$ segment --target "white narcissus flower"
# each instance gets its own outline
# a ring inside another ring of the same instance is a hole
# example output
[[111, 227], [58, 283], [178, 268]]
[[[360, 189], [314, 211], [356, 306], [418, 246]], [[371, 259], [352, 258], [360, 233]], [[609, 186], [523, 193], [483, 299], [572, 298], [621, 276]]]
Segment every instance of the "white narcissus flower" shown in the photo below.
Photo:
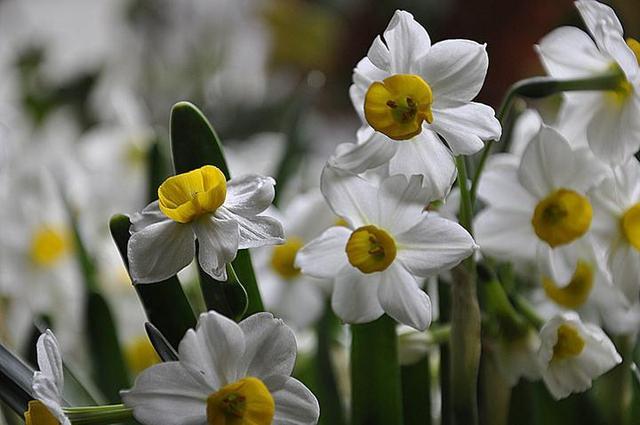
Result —
[[40, 371], [34, 372], [32, 388], [36, 400], [30, 401], [28, 410], [25, 414], [25, 420], [27, 425], [57, 423], [61, 425], [71, 425], [71, 423], [63, 411], [62, 406], [62, 394], [64, 383], [62, 358], [60, 352], [57, 341], [51, 330], [48, 330], [40, 336], [37, 342], [37, 360]]
[[179, 360], [155, 365], [140, 374], [131, 390], [120, 392], [125, 405], [133, 409], [133, 416], [144, 425], [220, 424], [231, 423], [264, 425], [315, 424], [319, 416], [319, 407], [316, 398], [302, 383], [291, 377], [296, 355], [296, 342], [293, 332], [285, 324], [268, 313], [259, 313], [249, 317], [238, 324], [213, 311], [201, 314], [195, 330], [190, 329], [179, 344]]
[[226, 264], [234, 260], [237, 250], [284, 242], [282, 225], [273, 218], [259, 214], [266, 210], [273, 200], [275, 181], [270, 177], [249, 175], [226, 182], [225, 175], [216, 167], [207, 165], [198, 169], [168, 178], [158, 189], [159, 200], [151, 203], [140, 213], [131, 216], [131, 234], [127, 252], [132, 280], [136, 283], [157, 282], [168, 278], [187, 266], [196, 255], [195, 238], [199, 245], [198, 260], [204, 271], [218, 280], [226, 280]]
[[536, 357], [536, 351], [539, 345], [539, 340], [537, 334], [528, 328], [524, 334], [507, 338], [501, 338], [497, 343], [494, 350], [495, 362], [496, 368], [508, 385], [512, 387], [516, 385], [522, 377], [530, 381], [537, 381], [540, 377], [540, 370], [537, 364]]
[[[390, 174], [423, 174], [425, 183], [436, 183], [436, 192], [443, 196], [448, 190], [455, 175], [455, 168], [452, 154], [470, 154], [482, 149], [483, 141], [500, 138], [501, 128], [492, 108], [473, 101], [482, 87], [488, 67], [488, 57], [484, 45], [468, 40], [445, 40], [432, 45], [426, 30], [407, 12], [397, 10], [384, 33], [384, 40], [378, 36], [372, 44], [367, 56], [359, 62], [354, 72], [350, 93], [353, 104], [363, 120], [381, 134], [362, 134], [357, 145], [343, 145], [337, 152], [334, 165], [356, 172], [363, 168], [372, 168], [389, 160]], [[447, 142], [448, 147], [441, 142], [440, 136]]]
[[318, 236], [329, 227], [336, 224], [338, 219], [328, 207], [319, 190], [297, 195], [283, 210], [282, 222], [285, 229], [286, 241], [281, 245], [257, 249], [253, 257], [263, 300], [267, 309], [273, 312], [296, 330], [302, 330], [315, 323], [324, 310], [326, 294], [330, 292], [330, 281], [318, 279], [303, 274], [294, 264], [297, 253], [302, 246]]
[[541, 260], [546, 272], [557, 282], [569, 282], [577, 264], [563, 259], [576, 257], [572, 255], [576, 241], [587, 233], [591, 225], [592, 209], [589, 199], [584, 194], [604, 176], [605, 170], [602, 164], [595, 160], [588, 149], [572, 150], [566, 140], [555, 130], [543, 125], [537, 135], [528, 145], [521, 158], [508, 154], [496, 156], [488, 166], [480, 181], [478, 195], [489, 206], [478, 214], [475, 221], [476, 237], [483, 251], [490, 255], [517, 260]]
[[573, 139], [572, 134], [581, 135], [576, 139], [584, 139], [584, 133], [595, 155], [612, 164], [620, 164], [632, 156], [640, 147], [640, 122], [637, 118], [640, 114], [640, 68], [638, 61], [640, 54], [640, 43], [632, 39], [624, 40], [622, 27], [615, 13], [610, 7], [593, 0], [580, 0], [575, 3], [593, 39], [588, 34], [574, 27], [560, 27], [543, 38], [537, 46], [537, 50], [548, 73], [555, 78], [564, 79], [589, 78], [612, 72], [620, 72], [620, 85], [616, 90], [566, 93], [565, 97], [566, 101], [561, 112], [563, 132]]
[[613, 283], [619, 288], [630, 303], [637, 304], [640, 287], [638, 276], [640, 276], [640, 163], [633, 157], [624, 164], [614, 168], [612, 175], [608, 176], [598, 185], [589, 192], [594, 208], [593, 233], [598, 243], [605, 251], [607, 255], [607, 261], [611, 271]]
[[538, 360], [542, 373], [543, 380], [553, 397], [558, 400], [566, 397], [573, 393], [585, 391], [591, 387], [592, 379], [603, 374], [623, 361], [615, 347], [604, 332], [599, 327], [583, 323], [575, 313], [569, 312], [553, 317], [543, 326], [540, 332], [540, 339], [541, 343], [538, 353]]
[[454, 266], [472, 253], [476, 246], [468, 232], [456, 223], [423, 210], [435, 197], [429, 188], [422, 188], [422, 176], [413, 176], [408, 180], [403, 174], [385, 178], [378, 187], [356, 175], [326, 166], [321, 179], [321, 190], [334, 213], [345, 220], [348, 225], [332, 227], [299, 250], [295, 263], [304, 273], [315, 277], [334, 280], [332, 307], [340, 318], [349, 323], [364, 323], [372, 321], [386, 313], [399, 322], [420, 330], [427, 329], [431, 320], [431, 304], [428, 296], [420, 287], [423, 279]]

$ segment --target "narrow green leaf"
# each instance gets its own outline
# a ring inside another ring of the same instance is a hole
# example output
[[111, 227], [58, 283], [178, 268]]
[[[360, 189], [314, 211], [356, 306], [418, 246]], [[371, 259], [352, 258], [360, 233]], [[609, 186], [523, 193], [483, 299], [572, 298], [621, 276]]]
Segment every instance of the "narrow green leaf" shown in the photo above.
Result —
[[216, 311], [236, 321], [240, 321], [247, 310], [248, 304], [248, 298], [247, 293], [238, 278], [230, 263], [227, 267], [228, 281], [218, 281], [205, 272], [200, 266], [198, 268], [201, 288], [207, 309]]
[[94, 379], [101, 391], [110, 402], [116, 402], [120, 400], [119, 394], [120, 390], [129, 388], [130, 384], [126, 365], [120, 345], [112, 314], [106, 301], [102, 295], [96, 292], [89, 292], [87, 295], [85, 311], [90, 354]]
[[352, 425], [403, 425], [402, 401], [400, 377], [400, 368], [398, 364], [396, 326], [395, 321], [385, 315], [379, 319], [367, 324], [352, 325], [351, 369], [352, 389]]
[[4, 402], [17, 414], [21, 416], [27, 409], [28, 402], [34, 399], [31, 388], [34, 371], [4, 346], [0, 342], [0, 399]]
[[[133, 285], [145, 310], [148, 320], [157, 327], [175, 349], [188, 329], [196, 327], [196, 318], [177, 277], [174, 276], [164, 281], [155, 283]], [[130, 223], [129, 218], [123, 215], [114, 215], [110, 222], [110, 231], [125, 265], [128, 271], [127, 246], [130, 235], [129, 231]]]
[[162, 334], [154, 325], [146, 321], [145, 325], [145, 329], [148, 337], [156, 352], [162, 361], [178, 361], [179, 359], [178, 355], [173, 348]]
[[[197, 107], [188, 102], [179, 102], [172, 108], [170, 122], [171, 147], [174, 169], [177, 174], [197, 169], [205, 165], [214, 165], [222, 171], [227, 179], [231, 178], [220, 141], [215, 131], [207, 119]], [[251, 262], [250, 256], [247, 250], [240, 250], [232, 263], [244, 288], [243, 292], [234, 287], [231, 291], [225, 288], [213, 290], [212, 285], [221, 285], [218, 281], [204, 277], [205, 292], [203, 294], [208, 307], [223, 313], [228, 310], [230, 306], [242, 306], [246, 301], [242, 299], [244, 293], [248, 298], [247, 314], [253, 314], [264, 309]], [[200, 270], [200, 276], [207, 275]]]
[[431, 383], [430, 360], [427, 354], [423, 359], [413, 364], [401, 367], [401, 376], [403, 400], [403, 409], [405, 421], [404, 425], [429, 425], [432, 423], [431, 416]]

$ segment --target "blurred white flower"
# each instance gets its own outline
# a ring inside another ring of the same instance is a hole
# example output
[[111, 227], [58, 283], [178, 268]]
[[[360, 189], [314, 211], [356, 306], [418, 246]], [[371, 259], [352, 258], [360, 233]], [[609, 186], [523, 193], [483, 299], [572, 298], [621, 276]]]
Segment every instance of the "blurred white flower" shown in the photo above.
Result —
[[296, 359], [296, 341], [293, 333], [285, 324], [268, 313], [259, 313], [249, 317], [238, 324], [215, 312], [211, 311], [200, 315], [197, 327], [188, 331], [179, 345], [179, 361], [161, 363], [146, 370], [137, 378], [131, 390], [121, 392], [124, 403], [133, 409], [135, 419], [146, 425], [168, 425], [202, 423], [226, 423], [225, 418], [231, 415], [243, 423], [284, 425], [289, 424], [316, 424], [319, 414], [319, 407], [316, 398], [303, 384], [290, 376]]
[[286, 238], [283, 245], [257, 249], [254, 256], [257, 276], [265, 306], [297, 330], [306, 328], [315, 322], [323, 312], [325, 295], [330, 291], [331, 281], [318, 279], [302, 274], [294, 264], [296, 255], [300, 248], [331, 226], [335, 225], [338, 218], [330, 210], [320, 192], [318, 190], [298, 195], [284, 210], [282, 220]]
[[72, 425], [62, 409], [62, 404], [63, 400], [62, 393], [64, 385], [63, 364], [57, 340], [53, 333], [48, 329], [38, 338], [37, 345], [37, 359], [39, 371], [34, 372], [32, 388], [36, 400], [30, 401], [28, 410], [25, 414], [25, 420], [28, 425], [34, 424], [55, 423], [62, 425]]
[[250, 175], [231, 180], [227, 183], [224, 174], [216, 167], [208, 165], [195, 170], [168, 178], [158, 189], [159, 200], [151, 203], [140, 213], [132, 215], [131, 235], [127, 251], [132, 279], [137, 283], [146, 283], [162, 281], [175, 274], [189, 264], [196, 254], [195, 238], [199, 243], [198, 261], [206, 273], [219, 280], [227, 280], [226, 265], [234, 259], [238, 250], [283, 242], [283, 230], [281, 224], [273, 218], [259, 214], [268, 208], [273, 199], [275, 181], [269, 177]]
[[540, 338], [541, 344], [538, 353], [538, 360], [544, 382], [553, 397], [557, 400], [567, 397], [572, 393], [582, 392], [591, 387], [592, 379], [603, 374], [623, 361], [615, 347], [604, 332], [596, 326], [583, 323], [575, 313], [568, 312], [554, 317], [543, 326], [540, 332]]
[[522, 377], [530, 381], [534, 381], [540, 379], [541, 373], [537, 363], [536, 353], [539, 346], [539, 339], [537, 334], [533, 331], [529, 329], [523, 335], [506, 338], [500, 338], [494, 348], [495, 361], [497, 369], [507, 383], [512, 387], [516, 385]]
[[337, 315], [348, 323], [365, 323], [375, 320], [385, 312], [399, 322], [421, 330], [429, 326], [431, 319], [431, 303], [426, 293], [420, 289], [422, 279], [454, 266], [472, 253], [476, 246], [470, 235], [459, 224], [423, 211], [425, 206], [435, 197], [429, 188], [422, 188], [422, 176], [414, 176], [409, 180], [401, 175], [385, 178], [378, 187], [353, 174], [328, 167], [324, 170], [321, 182], [321, 190], [332, 210], [346, 221], [347, 226], [333, 226], [300, 250], [296, 258], [296, 266], [301, 268], [302, 272], [318, 278], [334, 279], [332, 306]]
[[638, 61], [640, 54], [640, 43], [632, 39], [624, 40], [622, 27], [614, 11], [608, 6], [593, 0], [580, 0], [575, 3], [593, 39], [586, 33], [574, 27], [560, 27], [543, 38], [537, 46], [537, 50], [548, 73], [556, 79], [571, 79], [593, 77], [614, 71], [620, 72], [620, 86], [615, 90], [566, 93], [560, 122], [564, 132], [568, 135], [570, 140], [586, 140], [596, 156], [612, 164], [620, 164], [632, 156], [640, 147], [640, 100], [640, 68]]

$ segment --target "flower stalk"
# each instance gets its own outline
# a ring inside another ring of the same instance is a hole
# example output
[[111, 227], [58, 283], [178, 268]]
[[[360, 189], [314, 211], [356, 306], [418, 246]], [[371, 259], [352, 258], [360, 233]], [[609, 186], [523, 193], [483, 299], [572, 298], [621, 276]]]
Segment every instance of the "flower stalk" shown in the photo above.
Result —
[[80, 425], [91, 424], [93, 425], [118, 423], [129, 420], [133, 418], [133, 410], [121, 404], [117, 404], [113, 405], [79, 407], [66, 408], [63, 410], [73, 425]]

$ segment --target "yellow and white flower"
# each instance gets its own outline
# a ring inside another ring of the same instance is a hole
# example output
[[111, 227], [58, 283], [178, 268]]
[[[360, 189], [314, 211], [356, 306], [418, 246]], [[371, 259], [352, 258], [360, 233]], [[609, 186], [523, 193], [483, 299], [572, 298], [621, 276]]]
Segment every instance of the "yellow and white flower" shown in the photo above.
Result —
[[231, 423], [260, 425], [315, 424], [319, 416], [319, 407], [316, 398], [302, 383], [291, 377], [296, 355], [296, 342], [293, 332], [285, 324], [268, 313], [259, 313], [249, 317], [238, 324], [213, 311], [201, 314], [195, 330], [190, 329], [179, 344], [179, 361], [165, 362], [151, 367], [138, 376], [132, 389], [121, 393], [124, 403], [132, 409], [135, 419], [146, 425], [219, 424]]
[[269, 207], [273, 199], [275, 181], [270, 177], [250, 175], [226, 182], [224, 174], [216, 167], [208, 165], [195, 170], [168, 178], [158, 189], [159, 199], [131, 217], [131, 236], [128, 246], [128, 256], [131, 276], [135, 283], [147, 283], [161, 281], [175, 274], [189, 264], [196, 254], [196, 238], [198, 242], [198, 261], [206, 273], [219, 280], [226, 280], [226, 264], [234, 259], [238, 249], [251, 248], [284, 242], [282, 225], [273, 218], [260, 214]]
[[47, 424], [68, 425], [72, 424], [63, 411], [62, 406], [62, 393], [64, 384], [63, 365], [57, 340], [52, 331], [48, 330], [39, 337], [37, 344], [37, 360], [40, 371], [34, 372], [32, 388], [36, 400], [29, 401], [28, 410], [25, 414], [26, 425], [37, 424]]
[[[556, 79], [570, 79], [594, 77], [615, 71], [620, 73], [620, 83], [618, 89], [607, 91], [597, 91], [565, 94], [566, 101], [561, 114], [562, 126], [578, 134], [584, 135], [595, 155], [613, 164], [620, 164], [632, 156], [640, 147], [640, 122], [637, 118], [640, 114], [640, 67], [638, 63], [640, 56], [640, 43], [633, 39], [624, 40], [622, 27], [614, 11], [608, 6], [593, 0], [580, 0], [575, 3], [593, 39], [586, 33], [574, 27], [560, 27], [543, 38], [537, 46], [537, 50], [548, 73]], [[585, 139], [579, 136], [576, 140]]]
[[[407, 12], [397, 10], [384, 33], [384, 40], [378, 36], [372, 44], [367, 56], [359, 62], [354, 72], [350, 95], [354, 105], [364, 122], [383, 135], [360, 136], [358, 145], [344, 146], [339, 151], [334, 165], [346, 167], [352, 160], [340, 160], [341, 156], [362, 157], [359, 164], [351, 164], [350, 170], [357, 172], [359, 168], [371, 168], [389, 160], [390, 174], [421, 174], [425, 176], [425, 183], [437, 183], [436, 191], [446, 193], [455, 174], [452, 154], [471, 154], [481, 149], [485, 140], [500, 138], [501, 128], [491, 107], [472, 101], [481, 89], [488, 68], [488, 57], [484, 45], [468, 40], [445, 40], [432, 45], [426, 30]], [[447, 142], [448, 148], [441, 143], [440, 136]]]
[[337, 315], [347, 323], [363, 323], [375, 320], [385, 312], [399, 322], [421, 330], [427, 329], [431, 320], [431, 303], [426, 293], [420, 289], [422, 279], [453, 267], [472, 253], [476, 246], [470, 234], [456, 223], [424, 211], [425, 207], [435, 196], [428, 188], [422, 188], [422, 176], [413, 176], [408, 180], [403, 174], [385, 178], [378, 187], [356, 175], [328, 167], [324, 170], [321, 181], [321, 189], [332, 210], [346, 222], [346, 226], [334, 226], [303, 247], [297, 255], [296, 264], [304, 273], [315, 277], [334, 280], [332, 306]]
[[603, 374], [623, 361], [615, 347], [604, 332], [599, 327], [583, 323], [575, 313], [570, 312], [553, 317], [542, 328], [540, 332], [541, 345], [538, 351], [538, 360], [542, 373], [543, 379], [552, 396], [558, 400], [566, 397], [573, 393], [585, 391], [591, 387], [592, 379]]

